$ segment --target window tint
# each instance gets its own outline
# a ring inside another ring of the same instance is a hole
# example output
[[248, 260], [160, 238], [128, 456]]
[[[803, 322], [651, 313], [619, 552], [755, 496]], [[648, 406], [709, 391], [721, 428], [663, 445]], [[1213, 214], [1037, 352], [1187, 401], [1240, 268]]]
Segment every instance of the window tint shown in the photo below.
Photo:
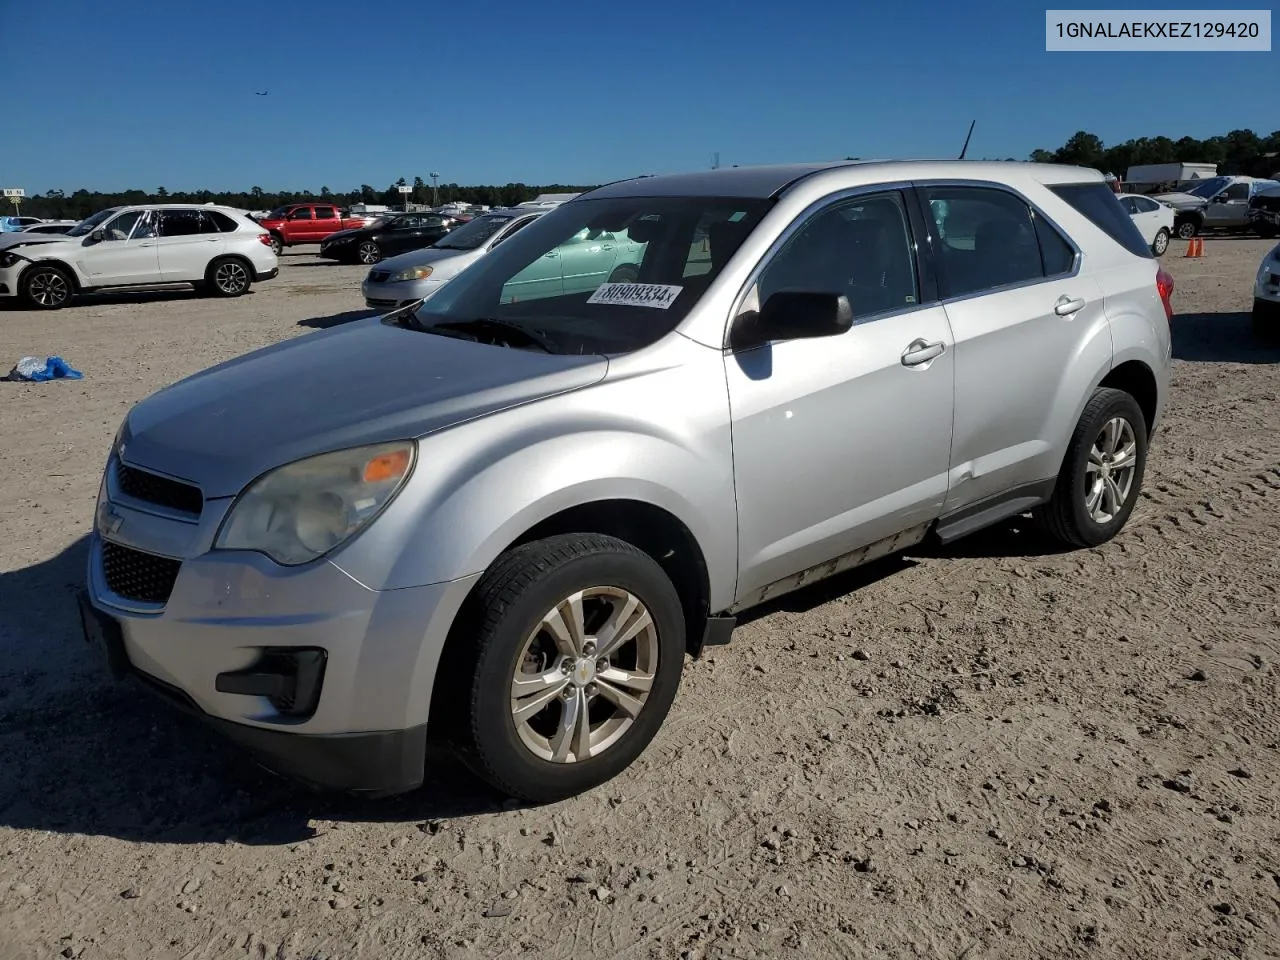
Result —
[[332, 219], [336, 219], [336, 211], [330, 207], [315, 207], [315, 219], [319, 220]]
[[1052, 186], [1051, 191], [1068, 203], [1121, 246], [1136, 256], [1151, 259], [1153, 255], [1136, 226], [1117, 201], [1115, 194], [1102, 182]]
[[[1033, 221], [1032, 211], [1026, 202], [1006, 191], [988, 188], [943, 186], [925, 188], [925, 195], [934, 218], [940, 239], [940, 258], [944, 273], [946, 297], [962, 296], [998, 286], [1039, 280], [1045, 276], [1045, 266], [1040, 247], [1042, 239], [1051, 251], [1054, 237], [1039, 237], [1043, 231], [1052, 229], [1046, 224], [1037, 225]], [[1107, 192], [1120, 215], [1124, 216], [1115, 195]], [[1061, 251], [1053, 255], [1055, 267], [1061, 265]]]
[[1119, 198], [1121, 205], [1128, 214], [1133, 214], [1139, 211], [1139, 204], [1136, 198], [1127, 196], [1123, 196]]
[[289, 215], [289, 219], [294, 220], [312, 220], [313, 217], [311, 208], [302, 208], [295, 210]]
[[1032, 214], [1035, 231], [1041, 254], [1043, 272], [1046, 277], [1055, 277], [1071, 272], [1075, 262], [1075, 251], [1057, 229], [1033, 210]]
[[530, 218], [519, 221], [504, 231], [494, 243], [495, 247], [499, 243], [506, 240], [532, 222], [536, 218]]
[[160, 213], [160, 237], [175, 237], [196, 235], [206, 231], [202, 212], [197, 210], [165, 210]]
[[[894, 192], [859, 197], [838, 203], [816, 214], [796, 233], [763, 272], [758, 285], [759, 302], [763, 306], [771, 294], [785, 289], [847, 295], [856, 319], [890, 311], [906, 309], [918, 303], [916, 264], [902, 195]], [[717, 247], [732, 252], [741, 242], [741, 236], [734, 242], [718, 243], [720, 233], [730, 242], [735, 231], [746, 232], [750, 225], [724, 221], [708, 226], [713, 271], [723, 266], [716, 255]]]
[[211, 210], [204, 212], [208, 222], [219, 232], [233, 232], [239, 229], [239, 224], [234, 219], [219, 211]]
[[1247, 200], [1249, 196], [1249, 183], [1234, 183], [1223, 192], [1227, 200]]
[[1159, 209], [1159, 204], [1145, 197], [1138, 197], [1133, 200], [1134, 206], [1138, 212], [1146, 213], [1153, 212]]

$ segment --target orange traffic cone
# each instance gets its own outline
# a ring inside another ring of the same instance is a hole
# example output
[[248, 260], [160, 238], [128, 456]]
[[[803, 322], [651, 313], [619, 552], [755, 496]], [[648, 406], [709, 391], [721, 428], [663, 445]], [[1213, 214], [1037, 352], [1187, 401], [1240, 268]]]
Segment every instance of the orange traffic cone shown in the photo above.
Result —
[[1187, 251], [1184, 256], [1190, 258], [1199, 258], [1204, 256], [1203, 242], [1203, 238], [1199, 237], [1189, 238]]

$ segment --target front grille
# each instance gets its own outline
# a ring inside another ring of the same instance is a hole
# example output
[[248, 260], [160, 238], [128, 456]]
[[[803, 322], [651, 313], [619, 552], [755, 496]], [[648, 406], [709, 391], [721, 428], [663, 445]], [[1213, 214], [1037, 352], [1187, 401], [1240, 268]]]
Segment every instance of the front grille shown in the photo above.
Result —
[[366, 305], [375, 309], [390, 308], [394, 308], [398, 306], [398, 301], [392, 300], [366, 299]]
[[198, 487], [131, 467], [117, 461], [116, 478], [121, 491], [129, 497], [159, 506], [199, 516], [203, 507], [203, 495]]
[[172, 591], [181, 565], [181, 561], [154, 555], [104, 541], [102, 545], [103, 574], [108, 588], [119, 597], [139, 602], [163, 604], [167, 601]]
[[368, 279], [372, 282], [379, 283], [387, 281], [391, 275], [389, 271], [371, 271], [368, 276]]

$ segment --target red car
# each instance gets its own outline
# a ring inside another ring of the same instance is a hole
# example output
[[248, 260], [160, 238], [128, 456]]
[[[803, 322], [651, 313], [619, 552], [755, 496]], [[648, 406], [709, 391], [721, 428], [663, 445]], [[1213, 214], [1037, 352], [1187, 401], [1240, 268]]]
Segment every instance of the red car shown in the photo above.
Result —
[[273, 210], [259, 222], [270, 234], [272, 246], [278, 257], [284, 248], [298, 244], [319, 243], [338, 231], [363, 227], [374, 218], [344, 216], [344, 211], [332, 203], [303, 202], [284, 205]]

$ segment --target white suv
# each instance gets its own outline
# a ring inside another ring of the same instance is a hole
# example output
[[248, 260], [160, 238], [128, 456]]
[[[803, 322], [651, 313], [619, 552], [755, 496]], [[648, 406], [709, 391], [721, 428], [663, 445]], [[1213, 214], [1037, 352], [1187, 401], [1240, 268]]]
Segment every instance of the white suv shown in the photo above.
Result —
[[106, 289], [185, 285], [220, 296], [235, 297], [247, 292], [252, 282], [270, 279], [278, 274], [278, 260], [271, 247], [268, 232], [243, 214], [225, 207], [189, 205], [148, 205], [108, 208], [83, 221], [65, 235], [19, 233], [0, 236], [0, 297], [19, 297], [34, 309], [58, 309], [68, 304], [75, 295]]

